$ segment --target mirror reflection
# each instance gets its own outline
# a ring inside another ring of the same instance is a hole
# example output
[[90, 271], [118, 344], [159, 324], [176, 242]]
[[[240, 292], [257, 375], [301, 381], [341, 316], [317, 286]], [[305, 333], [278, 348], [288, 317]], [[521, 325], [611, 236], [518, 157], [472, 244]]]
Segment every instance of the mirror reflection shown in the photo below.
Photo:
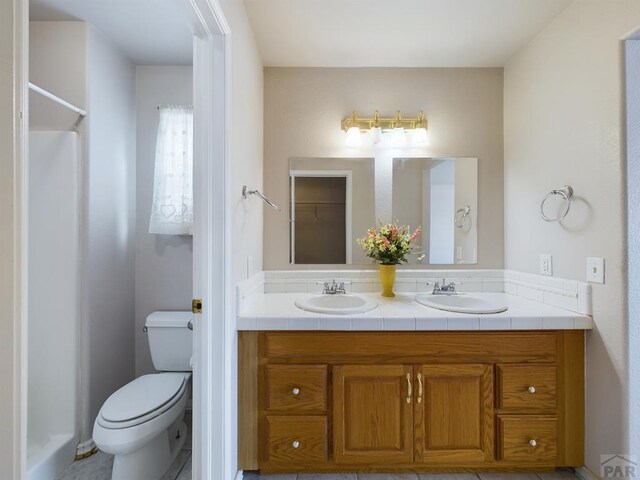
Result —
[[433, 264], [477, 264], [477, 158], [394, 158], [393, 163], [392, 214], [394, 220], [403, 225], [422, 226], [423, 234], [421, 238], [424, 257], [411, 256], [408, 263]]
[[395, 158], [387, 160], [386, 168], [376, 168], [374, 158], [290, 158], [290, 263], [295, 264], [347, 264], [370, 265], [370, 261], [356, 241], [381, 222], [395, 222], [400, 225], [422, 228], [420, 255], [409, 255], [409, 264], [477, 264], [477, 236], [478, 186], [476, 158]]
[[290, 262], [298, 264], [364, 264], [369, 262], [362, 250], [356, 243], [356, 239], [371, 226], [375, 224], [375, 211], [374, 164], [372, 158], [291, 158], [290, 163], [290, 183], [291, 187], [290, 204]]

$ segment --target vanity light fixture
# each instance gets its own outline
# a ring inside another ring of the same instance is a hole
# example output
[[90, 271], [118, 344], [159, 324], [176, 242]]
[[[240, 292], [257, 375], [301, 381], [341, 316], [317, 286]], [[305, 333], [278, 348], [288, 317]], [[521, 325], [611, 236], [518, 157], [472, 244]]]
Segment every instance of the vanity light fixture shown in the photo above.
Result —
[[427, 121], [422, 111], [419, 112], [417, 117], [403, 117], [399, 110], [394, 117], [381, 117], [378, 111], [375, 111], [372, 117], [358, 117], [354, 109], [351, 116], [343, 119], [341, 124], [342, 130], [346, 132], [346, 144], [353, 147], [362, 145], [361, 132], [369, 132], [372, 143], [378, 143], [382, 138], [382, 132], [391, 132], [393, 143], [399, 146], [407, 144], [406, 133], [410, 133], [413, 145], [424, 145], [428, 144], [427, 130]]
[[359, 125], [357, 123], [356, 114], [353, 110], [352, 118], [349, 125], [350, 125], [346, 130], [346, 142], [347, 146], [352, 147], [359, 147], [362, 143], [361, 133]]

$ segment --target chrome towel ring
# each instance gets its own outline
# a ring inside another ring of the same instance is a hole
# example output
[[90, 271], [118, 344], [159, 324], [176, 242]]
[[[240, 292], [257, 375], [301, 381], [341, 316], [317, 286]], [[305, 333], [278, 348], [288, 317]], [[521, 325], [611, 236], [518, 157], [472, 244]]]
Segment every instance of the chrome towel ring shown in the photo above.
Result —
[[460, 229], [462, 229], [464, 225], [464, 220], [470, 215], [470, 211], [471, 209], [469, 205], [466, 206], [461, 208], [457, 210], [455, 215], [454, 218], [455, 226]]
[[[540, 208], [540, 212], [541, 216], [545, 221], [550, 222], [557, 222], [562, 220], [566, 217], [570, 210], [571, 206], [571, 199], [574, 192], [571, 186], [566, 185], [561, 188], [553, 190], [546, 195], [541, 203]], [[564, 209], [560, 215], [555, 218], [549, 217], [545, 214], [544, 210], [545, 202], [551, 197], [556, 195], [561, 197], [565, 200], [565, 205]]]

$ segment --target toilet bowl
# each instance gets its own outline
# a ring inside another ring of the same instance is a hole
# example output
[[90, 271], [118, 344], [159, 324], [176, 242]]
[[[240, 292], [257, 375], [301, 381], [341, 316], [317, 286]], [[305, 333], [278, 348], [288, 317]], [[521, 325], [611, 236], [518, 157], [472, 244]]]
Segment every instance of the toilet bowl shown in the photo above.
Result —
[[184, 445], [187, 435], [187, 426], [183, 420], [190, 391], [190, 382], [191, 334], [186, 325], [192, 318], [191, 312], [156, 312], [147, 318], [146, 324], [154, 365], [158, 369], [171, 370], [139, 377], [115, 392], [108, 398], [100, 410], [94, 423], [93, 440], [99, 449], [114, 456], [112, 480], [159, 480], [167, 471]]

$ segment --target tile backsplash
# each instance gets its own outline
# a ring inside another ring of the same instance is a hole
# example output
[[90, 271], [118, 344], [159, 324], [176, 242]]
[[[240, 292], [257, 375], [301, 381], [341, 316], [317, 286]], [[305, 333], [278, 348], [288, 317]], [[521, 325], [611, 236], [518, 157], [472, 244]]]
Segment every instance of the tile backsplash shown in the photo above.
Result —
[[[458, 284], [458, 292], [503, 292], [587, 315], [592, 315], [591, 300], [591, 287], [589, 283], [506, 270], [406, 270], [398, 269], [396, 276], [396, 281], [394, 289], [397, 293], [410, 292], [425, 292], [431, 290], [434, 282], [445, 278]], [[346, 291], [354, 293], [377, 292], [380, 288], [377, 270], [286, 270], [261, 272], [237, 285], [237, 311], [239, 315], [250, 304], [252, 296], [258, 294], [291, 293], [320, 293], [324, 282], [333, 280], [346, 282]]]

